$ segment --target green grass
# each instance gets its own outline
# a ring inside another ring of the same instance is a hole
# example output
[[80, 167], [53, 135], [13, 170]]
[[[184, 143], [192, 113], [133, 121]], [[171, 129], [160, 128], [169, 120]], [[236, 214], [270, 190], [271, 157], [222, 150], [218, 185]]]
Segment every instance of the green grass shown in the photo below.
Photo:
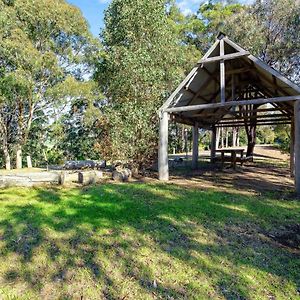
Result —
[[253, 196], [217, 192], [212, 190], [203, 191], [169, 184], [148, 183], [136, 184], [109, 184], [83, 189], [8, 189], [0, 191], [0, 298], [9, 299], [177, 299], [297, 299], [300, 285], [300, 258], [299, 249], [286, 247], [271, 237], [275, 231], [300, 222], [300, 202], [289, 200], [277, 200], [275, 195]]

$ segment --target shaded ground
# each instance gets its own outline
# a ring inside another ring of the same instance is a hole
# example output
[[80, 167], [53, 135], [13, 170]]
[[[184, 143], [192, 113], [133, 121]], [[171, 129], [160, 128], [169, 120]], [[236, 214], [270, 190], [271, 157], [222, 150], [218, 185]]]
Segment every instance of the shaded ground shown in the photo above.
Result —
[[253, 164], [248, 162], [242, 166], [238, 166], [236, 170], [229, 168], [225, 168], [221, 170], [220, 165], [213, 166], [208, 162], [209, 154], [208, 152], [201, 153], [201, 161], [199, 165], [199, 169], [195, 171], [190, 169], [190, 162], [186, 161], [178, 165], [174, 168], [171, 167], [171, 178], [174, 183], [183, 185], [192, 186], [200, 188], [215, 188], [218, 190], [247, 193], [256, 193], [277, 192], [282, 196], [288, 194], [293, 196], [294, 188], [294, 180], [290, 177], [289, 162], [289, 155], [271, 146], [257, 146], [255, 152]]
[[[201, 170], [187, 176], [188, 166], [172, 171], [172, 182], [163, 184], [152, 178], [124, 184], [105, 183], [88, 188], [21, 188], [0, 189], [0, 299], [181, 299], [300, 299], [300, 203], [292, 194], [292, 182], [288, 176], [288, 170], [284, 162], [275, 163], [268, 158], [255, 165], [249, 164], [235, 172], [229, 169], [221, 172], [203, 163]], [[260, 155], [268, 156], [270, 152]]]

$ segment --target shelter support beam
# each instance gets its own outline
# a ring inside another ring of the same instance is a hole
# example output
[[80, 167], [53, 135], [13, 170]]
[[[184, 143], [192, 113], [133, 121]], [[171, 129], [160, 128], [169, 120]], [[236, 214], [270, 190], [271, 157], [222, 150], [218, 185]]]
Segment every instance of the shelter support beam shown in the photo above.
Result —
[[[204, 58], [199, 61], [200, 64], [204, 64], [211, 63], [222, 60], [231, 60], [242, 57], [250, 55], [251, 54], [247, 51], [243, 51], [245, 50], [242, 51], [237, 53], [229, 54], [220, 54], [220, 56], [209, 58], [204, 59]], [[221, 42], [224, 42], [224, 40], [221, 40], [220, 43], [221, 46]]]
[[286, 102], [291, 101], [300, 100], [300, 95], [296, 95], [298, 96], [287, 96], [271, 98], [260, 98], [248, 100], [231, 101], [223, 103], [213, 103], [194, 105], [187, 106], [183, 106], [168, 108], [165, 110], [168, 112], [183, 112], [200, 110], [205, 109], [211, 109], [227, 107], [239, 106], [243, 105], [254, 104], [252, 105], [261, 104], [273, 103]]
[[216, 126], [214, 126], [212, 127], [211, 142], [211, 163], [214, 163], [216, 158], [216, 149], [217, 131]]
[[193, 127], [193, 144], [192, 161], [192, 169], [197, 169], [198, 167], [199, 149], [199, 126], [197, 121]]
[[159, 180], [164, 181], [168, 181], [169, 179], [168, 150], [168, 130], [169, 116], [167, 112], [163, 111], [160, 114], [160, 118], [159, 139], [159, 149], [158, 162]]
[[292, 117], [291, 125], [290, 142], [290, 172], [291, 177], [294, 177], [295, 165], [295, 154], [294, 150], [295, 136], [295, 131], [294, 120]]
[[[220, 85], [221, 99], [221, 103], [225, 103], [225, 64], [224, 60], [221, 60], [220, 63]], [[224, 40], [221, 40], [220, 43], [220, 56], [224, 56]]]
[[300, 196], [300, 102], [299, 100], [295, 102], [294, 107], [294, 116], [295, 136], [295, 142], [294, 146], [295, 156], [295, 188], [298, 196]]

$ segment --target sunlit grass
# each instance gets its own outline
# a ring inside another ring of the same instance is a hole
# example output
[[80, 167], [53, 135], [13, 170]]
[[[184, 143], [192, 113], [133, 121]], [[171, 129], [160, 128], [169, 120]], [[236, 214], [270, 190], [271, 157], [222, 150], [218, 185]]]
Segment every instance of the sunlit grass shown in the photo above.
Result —
[[269, 231], [300, 222], [300, 202], [291, 200], [278, 200], [271, 194], [259, 197], [217, 192], [212, 190], [203, 191], [174, 185], [151, 183], [137, 184], [109, 184], [83, 189], [8, 189], [0, 191], [0, 298], [39, 299], [43, 298], [60, 299], [169, 299], [268, 299], [294, 299], [298, 298], [300, 259], [299, 249], [287, 247], [270, 238]]

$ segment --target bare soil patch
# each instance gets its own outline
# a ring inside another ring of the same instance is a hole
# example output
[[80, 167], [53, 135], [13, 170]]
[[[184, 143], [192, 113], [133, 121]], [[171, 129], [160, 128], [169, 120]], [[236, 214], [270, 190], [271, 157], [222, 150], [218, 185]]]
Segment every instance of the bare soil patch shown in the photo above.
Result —
[[[242, 166], [238, 166], [236, 170], [229, 168], [225, 168], [222, 170], [218, 164], [214, 166], [207, 162], [201, 163], [198, 170], [191, 170], [188, 166], [184, 169], [177, 169], [171, 170], [171, 182], [176, 184], [204, 189], [210, 188], [229, 192], [249, 193], [278, 192], [282, 195], [293, 193], [294, 181], [290, 174], [289, 165], [289, 155], [272, 146], [257, 146], [255, 151], [254, 162], [250, 162], [246, 163]], [[202, 152], [200, 157], [208, 159], [208, 152]]]

